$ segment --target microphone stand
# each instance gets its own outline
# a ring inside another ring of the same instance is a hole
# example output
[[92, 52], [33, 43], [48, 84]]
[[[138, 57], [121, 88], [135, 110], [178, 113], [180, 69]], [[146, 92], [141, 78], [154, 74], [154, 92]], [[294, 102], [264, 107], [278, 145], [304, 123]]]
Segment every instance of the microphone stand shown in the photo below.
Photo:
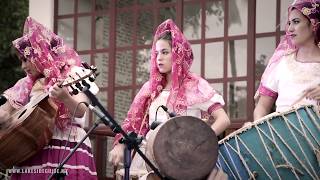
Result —
[[137, 138], [137, 134], [133, 132], [127, 134], [121, 127], [104, 108], [95, 96], [91, 92], [87, 87], [86, 87], [83, 92], [91, 101], [93, 105], [94, 106], [98, 106], [98, 108], [102, 111], [101, 115], [97, 110], [92, 110], [96, 108], [89, 105], [89, 108], [97, 114], [100, 118], [100, 119], [105, 125], [110, 127], [114, 133], [121, 133], [123, 137], [121, 143], [124, 143], [126, 148], [124, 154], [125, 175], [124, 180], [129, 180], [129, 173], [131, 162], [131, 150], [134, 149], [144, 160], [159, 178], [164, 179], [169, 179], [167, 178], [162, 176], [159, 171], [143, 153], [139, 148], [139, 144], [141, 143], [141, 139]]
[[66, 173], [62, 171], [64, 165], [70, 158], [75, 152], [78, 148], [90, 134], [95, 128], [99, 125], [101, 118], [100, 119], [95, 121], [93, 125], [88, 131], [84, 137], [82, 138], [68, 155], [59, 165], [56, 169], [55, 167], [54, 173], [47, 179], [50, 180], [54, 177], [58, 180], [63, 180], [66, 175]]
[[[84, 137], [82, 138], [68, 155], [59, 165], [54, 171], [54, 173], [47, 179], [51, 180], [54, 177], [59, 180], [63, 180], [66, 175], [62, 170], [64, 165], [70, 158], [89, 135], [98, 125], [101, 122], [110, 127], [114, 133], [121, 133], [123, 136], [122, 142], [120, 142], [125, 144], [125, 152], [124, 150], [125, 155], [124, 157], [125, 175], [124, 179], [129, 180], [129, 173], [131, 162], [131, 149], [135, 149], [136, 151], [144, 160], [154, 172], [156, 175], [162, 179], [169, 179], [162, 176], [159, 171], [151, 162], [142, 152], [139, 148], [139, 144], [141, 143], [141, 139], [137, 138], [137, 134], [133, 132], [126, 134], [119, 124], [118, 124], [104, 108], [95, 96], [91, 92], [88, 87], [84, 87], [83, 90], [84, 94], [92, 101], [92, 105], [86, 104], [92, 112], [94, 112], [100, 119], [95, 121], [93, 125], [88, 131]], [[103, 112], [101, 112], [93, 106], [98, 106], [98, 108]]]

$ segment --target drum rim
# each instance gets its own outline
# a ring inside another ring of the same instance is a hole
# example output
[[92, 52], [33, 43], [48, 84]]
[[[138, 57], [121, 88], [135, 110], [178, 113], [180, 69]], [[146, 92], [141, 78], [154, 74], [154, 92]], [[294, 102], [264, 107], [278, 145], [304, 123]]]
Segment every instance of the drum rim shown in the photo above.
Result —
[[278, 117], [282, 116], [284, 114], [288, 114], [297, 111], [297, 110], [311, 108], [319, 117], [319, 113], [316, 111], [316, 107], [313, 105], [303, 105], [296, 108], [292, 107], [292, 108], [286, 111], [281, 112], [277, 112], [277, 111], [267, 115], [257, 120], [258, 121], [251, 122], [251, 124], [247, 126], [243, 127], [231, 133], [224, 138], [219, 141], [218, 143], [219, 145], [223, 144], [229, 140], [233, 138], [237, 135], [247, 131], [259, 125], [264, 123], [264, 122], [272, 119]]

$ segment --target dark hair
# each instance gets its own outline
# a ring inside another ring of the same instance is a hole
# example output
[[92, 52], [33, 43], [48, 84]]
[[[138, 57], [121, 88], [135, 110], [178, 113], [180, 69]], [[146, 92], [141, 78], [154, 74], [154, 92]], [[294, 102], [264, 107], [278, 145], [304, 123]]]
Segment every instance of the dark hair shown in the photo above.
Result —
[[158, 37], [157, 40], [157, 41], [160, 40], [167, 40], [168, 41], [170, 46], [172, 46], [172, 42], [171, 44], [172, 40], [172, 38], [171, 33], [172, 32], [169, 31], [165, 32]]

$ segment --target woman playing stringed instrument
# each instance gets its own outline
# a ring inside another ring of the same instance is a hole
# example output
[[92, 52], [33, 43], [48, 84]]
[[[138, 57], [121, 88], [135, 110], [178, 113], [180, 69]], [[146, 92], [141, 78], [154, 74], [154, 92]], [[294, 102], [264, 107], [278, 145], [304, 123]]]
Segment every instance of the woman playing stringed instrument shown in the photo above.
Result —
[[[12, 113], [26, 105], [29, 102], [33, 101], [37, 95], [44, 92], [49, 94], [50, 99], [53, 101], [57, 108], [57, 112], [53, 129], [53, 135], [48, 145], [31, 157], [17, 166], [22, 169], [55, 169], [85, 134], [83, 127], [84, 123], [86, 108], [84, 104], [78, 103], [88, 101], [85, 95], [82, 93], [72, 96], [69, 92], [67, 87], [62, 87], [62, 79], [66, 79], [74, 69], [80, 68], [81, 60], [77, 53], [72, 49], [66, 46], [61, 38], [34, 20], [30, 16], [25, 20], [24, 31], [24, 36], [12, 42], [17, 51], [17, 53], [22, 62], [22, 69], [26, 72], [26, 76], [20, 80], [11, 88], [5, 91], [4, 95], [8, 100], [5, 104], [0, 107], [0, 123], [8, 119]], [[64, 167], [68, 173], [65, 179], [96, 179], [96, 171], [91, 148], [90, 140], [88, 138], [67, 162]], [[11, 179], [46, 179], [50, 176], [52, 171], [38, 171], [39, 173], [16, 173], [12, 174]], [[75, 120], [72, 120], [74, 115]]]

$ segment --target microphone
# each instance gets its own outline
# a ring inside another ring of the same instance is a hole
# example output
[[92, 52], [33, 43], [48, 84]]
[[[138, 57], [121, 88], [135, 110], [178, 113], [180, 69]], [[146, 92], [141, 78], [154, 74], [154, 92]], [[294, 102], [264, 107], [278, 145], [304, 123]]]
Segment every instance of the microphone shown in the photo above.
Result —
[[[110, 128], [114, 130], [115, 126], [104, 113], [99, 110], [90, 104], [88, 103], [84, 103], [89, 109], [97, 115], [106, 126], [110, 126]], [[116, 133], [119, 133], [115, 131], [113, 131]]]
[[161, 122], [157, 121], [157, 113], [160, 107], [168, 114], [170, 118], [174, 117], [177, 115], [173, 112], [169, 112], [167, 107], [163, 105], [162, 105], [158, 107], [156, 111], [155, 120], [155, 121], [151, 123], [150, 128], [152, 130], [153, 130], [163, 122]]
[[161, 105], [161, 107], [169, 116], [170, 117], [175, 117], [176, 115], [177, 114], [173, 112], [169, 112], [167, 107], [163, 105]]
[[1, 106], [7, 102], [7, 98], [3, 95], [0, 95], [0, 106]]
[[159, 121], [155, 121], [151, 123], [150, 128], [152, 130], [156, 129], [156, 127], [158, 127], [162, 122]]

